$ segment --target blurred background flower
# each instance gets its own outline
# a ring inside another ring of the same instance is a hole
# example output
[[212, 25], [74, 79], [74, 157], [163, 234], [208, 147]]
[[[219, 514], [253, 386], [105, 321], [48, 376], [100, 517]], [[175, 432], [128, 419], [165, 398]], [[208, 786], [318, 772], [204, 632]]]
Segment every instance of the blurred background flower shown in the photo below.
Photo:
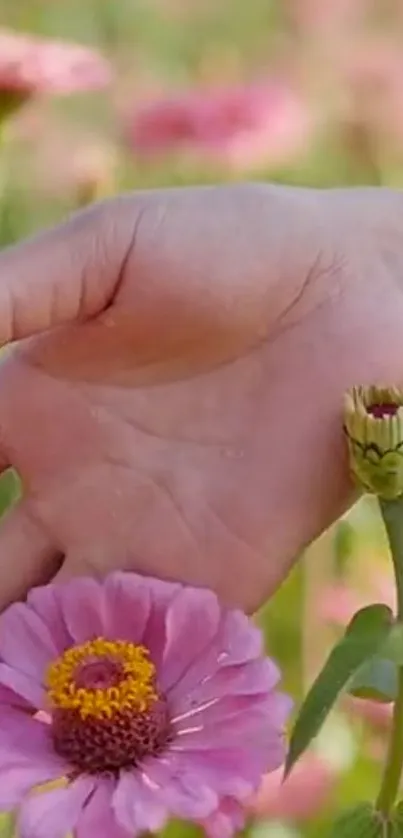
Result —
[[111, 66], [97, 51], [77, 45], [20, 34], [11, 30], [1, 29], [0, 34], [0, 88], [14, 90], [26, 95], [46, 93], [65, 94], [96, 89], [105, 87], [111, 80]]
[[2, 28], [0, 32], [0, 118], [4, 117], [33, 96], [46, 95], [63, 95], [102, 89], [110, 83], [112, 78], [112, 68], [106, 59], [96, 50], [60, 41], [35, 37]]
[[135, 153], [144, 156], [173, 151], [191, 154], [204, 160], [205, 165], [213, 163], [229, 170], [246, 171], [266, 166], [271, 169], [298, 157], [306, 151], [312, 138], [314, 118], [306, 99], [289, 84], [282, 80], [273, 79], [266, 82], [247, 86], [237, 85], [205, 91], [192, 91], [177, 98], [167, 98], [147, 103], [135, 113], [129, 128], [129, 143]]
[[300, 822], [308, 821], [329, 806], [334, 785], [334, 771], [324, 760], [313, 754], [307, 754], [302, 758], [289, 778], [283, 784], [283, 769], [274, 772], [266, 777], [262, 784], [260, 791], [250, 805], [250, 812], [256, 817], [264, 819], [285, 820]]
[[[3, 128], [0, 158], [0, 245], [7, 245], [95, 199], [126, 189], [232, 181], [242, 177], [319, 187], [367, 184], [403, 185], [403, 5], [400, 0], [194, 0], [6, 0], [1, 0], [0, 57], [0, 120]], [[394, 605], [385, 538], [374, 505], [366, 499], [307, 551], [285, 584], [258, 617], [264, 630], [268, 651], [279, 661], [285, 676], [285, 688], [298, 702], [354, 610], [376, 599]], [[266, 778], [256, 798], [248, 804], [248, 838], [323, 838], [335, 810], [375, 794], [391, 707], [357, 699], [341, 700], [337, 714], [284, 786], [279, 774]], [[17, 477], [11, 472], [0, 479], [0, 511], [14, 501], [19, 490]], [[193, 828], [173, 823], [163, 838], [195, 838]]]

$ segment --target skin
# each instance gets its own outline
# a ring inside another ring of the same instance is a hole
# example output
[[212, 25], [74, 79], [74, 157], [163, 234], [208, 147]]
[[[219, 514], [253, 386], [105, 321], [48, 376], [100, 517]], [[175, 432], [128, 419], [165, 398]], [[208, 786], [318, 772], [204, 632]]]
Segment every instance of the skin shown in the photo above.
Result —
[[342, 431], [342, 396], [353, 383], [398, 383], [403, 377], [403, 194], [383, 189], [315, 191], [263, 185], [240, 185], [132, 194], [92, 207], [60, 226], [0, 254], [0, 341], [11, 342], [0, 368], [0, 451], [3, 469], [12, 464], [21, 473], [25, 497], [3, 520], [0, 530], [0, 608], [23, 595], [34, 584], [78, 574], [101, 575], [116, 567], [214, 588], [225, 602], [253, 611], [278, 587], [303, 547], [345, 510], [353, 498]]

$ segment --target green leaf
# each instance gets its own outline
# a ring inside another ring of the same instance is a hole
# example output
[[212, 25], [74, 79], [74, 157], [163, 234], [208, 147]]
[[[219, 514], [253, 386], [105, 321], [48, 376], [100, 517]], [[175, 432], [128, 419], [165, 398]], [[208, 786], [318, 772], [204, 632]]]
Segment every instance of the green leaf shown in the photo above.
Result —
[[203, 834], [201, 828], [195, 826], [184, 822], [175, 821], [171, 821], [161, 834], [159, 838], [202, 838]]
[[400, 802], [396, 807], [392, 813], [391, 818], [391, 822], [389, 827], [388, 838], [402, 838], [403, 834], [403, 802]]
[[330, 838], [385, 838], [385, 824], [379, 814], [370, 803], [362, 803], [342, 814], [332, 827], [330, 834]]
[[348, 687], [348, 693], [353, 696], [360, 698], [369, 699], [382, 703], [389, 703], [395, 700], [397, 696], [398, 686], [398, 669], [395, 663], [382, 657], [377, 655], [364, 663], [357, 671], [350, 680]]
[[285, 776], [289, 773], [295, 763], [319, 731], [342, 690], [346, 688], [352, 677], [366, 661], [374, 657], [390, 633], [393, 623], [393, 612], [385, 605], [372, 605], [361, 610], [355, 615], [347, 628], [344, 636], [332, 651], [322, 670], [315, 681], [301, 708], [293, 729], [286, 763]]
[[0, 813], [0, 838], [14, 838], [15, 834], [15, 819], [9, 812]]
[[4, 514], [19, 498], [20, 494], [20, 483], [17, 475], [13, 470], [9, 469], [0, 476], [0, 516]]
[[371, 634], [376, 634], [378, 637], [381, 629], [381, 635], [379, 639], [378, 648], [385, 643], [387, 637], [389, 637], [394, 626], [393, 612], [388, 606], [382, 603], [378, 603], [366, 607], [359, 610], [352, 618], [346, 629], [345, 638], [352, 636]]
[[403, 666], [403, 624], [396, 622], [391, 631], [382, 649], [382, 656], [392, 661], [399, 666]]

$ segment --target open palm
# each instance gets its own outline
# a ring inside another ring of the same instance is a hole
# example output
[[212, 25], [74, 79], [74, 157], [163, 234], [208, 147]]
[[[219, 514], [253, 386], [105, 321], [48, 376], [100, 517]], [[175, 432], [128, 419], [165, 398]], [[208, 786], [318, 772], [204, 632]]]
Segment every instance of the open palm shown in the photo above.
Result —
[[381, 191], [319, 193], [254, 186], [182, 190], [124, 197], [77, 217], [64, 227], [2, 254], [4, 336], [25, 337], [4, 359], [0, 372], [0, 424], [3, 465], [15, 465], [23, 480], [24, 498], [5, 519], [0, 532], [0, 605], [25, 592], [28, 586], [51, 576], [63, 557], [62, 573], [101, 573], [116, 566], [213, 587], [227, 601], [251, 610], [261, 603], [284, 576], [300, 549], [346, 507], [351, 495], [344, 458], [340, 411], [343, 389], [357, 381], [399, 380], [403, 371], [403, 296], [399, 283], [403, 274], [403, 240], [396, 210], [401, 197]]

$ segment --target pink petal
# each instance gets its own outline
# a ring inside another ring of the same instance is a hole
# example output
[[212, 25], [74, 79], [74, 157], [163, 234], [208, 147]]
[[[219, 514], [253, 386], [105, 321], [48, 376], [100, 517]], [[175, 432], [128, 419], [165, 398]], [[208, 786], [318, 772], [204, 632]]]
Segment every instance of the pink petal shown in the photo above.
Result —
[[32, 716], [10, 709], [9, 713], [0, 713], [0, 771], [7, 773], [10, 766], [27, 768], [34, 765], [39, 772], [43, 770], [47, 777], [52, 778], [64, 777], [68, 769], [65, 760], [57, 755], [54, 750], [50, 726], [42, 723]]
[[245, 823], [245, 813], [241, 806], [235, 801], [229, 799], [223, 801], [218, 809], [208, 818], [203, 821], [202, 825], [208, 838], [231, 838], [243, 828]]
[[[249, 798], [258, 787], [263, 775], [267, 770], [267, 761], [263, 750], [252, 753], [247, 749], [234, 748], [225, 750], [193, 751], [187, 755], [193, 771], [200, 779], [201, 784], [209, 786], [221, 795], [229, 795], [241, 800]], [[186, 763], [182, 760], [182, 771], [186, 772]]]
[[0, 663], [0, 684], [10, 689], [15, 693], [23, 698], [33, 707], [37, 709], [44, 709], [46, 705], [46, 694], [43, 688], [39, 682], [6, 664]]
[[0, 808], [9, 811], [18, 806], [22, 801], [25, 795], [34, 787], [52, 780], [59, 779], [62, 775], [56, 771], [54, 766], [50, 765], [37, 764], [34, 762], [24, 764], [14, 765], [10, 763], [4, 769], [0, 771]]
[[[220, 693], [219, 685], [222, 680], [225, 686], [227, 680], [226, 669], [236, 670], [241, 664], [250, 666], [254, 662], [257, 669], [264, 668], [266, 672], [264, 692], [274, 688], [280, 677], [279, 671], [273, 660], [261, 658], [262, 644], [262, 634], [241, 612], [233, 611], [226, 614], [222, 620], [216, 635], [210, 646], [188, 669], [184, 675], [168, 693], [170, 703], [174, 708], [175, 713], [184, 712], [191, 709], [197, 705], [213, 698], [213, 692]], [[214, 685], [208, 699], [202, 697], [206, 684], [209, 691], [209, 685]]]
[[185, 685], [185, 681], [178, 684], [174, 691], [169, 692], [169, 700], [175, 709], [175, 714], [179, 713], [222, 696], [235, 695], [252, 695], [266, 693], [272, 689], [273, 679], [273, 663], [268, 659], [258, 659], [246, 664], [224, 667], [216, 671], [212, 671], [201, 680], [195, 683], [192, 689], [188, 686], [187, 692], [181, 690]]
[[179, 818], [193, 820], [207, 817], [218, 805], [217, 793], [212, 789], [199, 783], [197, 774], [190, 769], [186, 772], [178, 772], [174, 774], [172, 770], [172, 764], [169, 760], [155, 759], [147, 761], [143, 768], [143, 777], [147, 777], [147, 782], [151, 787], [155, 787], [158, 794], [158, 798], [167, 808], [171, 814]]
[[267, 697], [267, 702], [266, 706], [270, 721], [271, 726], [283, 729], [287, 722], [293, 707], [293, 700], [287, 695], [280, 692], [274, 692]]
[[190, 665], [210, 644], [218, 629], [220, 618], [220, 610], [217, 598], [212, 592], [190, 588], [183, 588], [174, 599], [168, 609], [166, 619], [166, 643], [160, 680], [162, 689], [168, 691], [179, 680]]
[[136, 643], [142, 643], [145, 627], [149, 616], [151, 605], [150, 585], [140, 576], [130, 573], [114, 573], [107, 578], [105, 585], [106, 613], [106, 634], [108, 638], [126, 640]]
[[89, 578], [77, 578], [59, 588], [60, 604], [67, 629], [74, 642], [79, 644], [91, 639], [101, 636], [105, 636], [105, 605], [104, 592], [102, 586], [94, 580]]
[[145, 784], [140, 775], [130, 772], [126, 772], [120, 777], [113, 801], [113, 807], [118, 821], [129, 831], [130, 835], [140, 835], [144, 832], [159, 832], [165, 827], [168, 815], [167, 810], [161, 801], [160, 794]]
[[38, 615], [25, 604], [18, 603], [9, 607], [0, 619], [0, 656], [4, 662], [39, 681], [43, 680], [44, 674], [51, 661], [58, 657], [58, 651], [47, 627]]
[[179, 731], [170, 746], [170, 750], [176, 752], [200, 750], [228, 749], [241, 747], [248, 749], [252, 754], [255, 749], [264, 751], [268, 757], [272, 752], [280, 759], [284, 758], [284, 737], [282, 732], [271, 728], [266, 713], [255, 712], [234, 724], [232, 720], [218, 722], [207, 727], [193, 725]]
[[[0, 708], [0, 768], [8, 763], [26, 759], [43, 760], [59, 760], [54, 753], [49, 726], [37, 720], [34, 716], [12, 708]], [[62, 760], [59, 765], [63, 765]]]
[[[260, 737], [260, 731], [264, 730], [266, 736], [273, 737], [282, 734], [293, 704], [291, 699], [287, 695], [280, 693], [259, 693], [255, 695], [230, 695], [211, 700], [200, 705], [196, 705], [192, 710], [172, 717], [175, 733], [180, 738], [187, 730], [194, 731], [202, 731], [207, 741], [214, 737], [216, 728], [220, 728], [220, 735], [227, 735], [230, 743], [235, 736], [243, 735], [245, 731], [255, 729]], [[234, 731], [234, 720], [237, 726]]]
[[114, 816], [112, 806], [112, 798], [116, 786], [115, 781], [108, 779], [99, 779], [97, 787], [82, 811], [76, 829], [76, 838], [134, 838], [133, 830], [130, 834], [122, 826], [118, 824]]
[[42, 619], [47, 626], [51, 628], [52, 638], [59, 654], [72, 645], [72, 638], [69, 634], [66, 627], [60, 605], [59, 596], [59, 590], [57, 586], [50, 584], [48, 585], [35, 588], [28, 594], [27, 603]]
[[144, 645], [149, 649], [152, 659], [159, 669], [163, 656], [166, 640], [166, 616], [168, 608], [174, 599], [182, 589], [181, 585], [154, 579], [148, 579], [152, 604], [147, 624], [145, 630], [143, 640]]
[[193, 691], [217, 676], [217, 685], [222, 680], [226, 683], [226, 672], [228, 668], [234, 669], [242, 664], [251, 666], [253, 661], [258, 669], [261, 664], [266, 671], [265, 691], [273, 689], [279, 680], [280, 674], [278, 668], [272, 660], [262, 658], [262, 634], [241, 612], [233, 611], [226, 614], [209, 649], [194, 662], [189, 668], [182, 679], [169, 691], [169, 699], [183, 709], [194, 705]]
[[236, 719], [238, 716], [242, 718], [245, 714], [249, 715], [256, 707], [262, 705], [267, 706], [267, 696], [264, 694], [259, 694], [255, 696], [231, 696], [217, 698], [203, 704], [197, 705], [192, 709], [171, 718], [171, 723], [175, 726], [175, 731], [179, 731], [183, 728], [193, 725], [200, 725], [207, 726], [223, 720]]
[[[267, 770], [267, 760], [263, 750], [251, 753], [247, 747], [221, 750], [193, 751], [182, 753], [169, 751], [164, 754], [163, 761], [163, 769], [167, 775], [176, 778], [186, 776], [192, 776], [195, 787], [211, 788], [218, 795], [228, 795], [242, 799], [250, 798], [251, 794], [258, 788], [261, 778]], [[143, 773], [149, 778], [156, 779], [155, 768], [152, 760], [144, 762]]]
[[33, 795], [24, 801], [21, 807], [17, 830], [19, 838], [64, 838], [75, 829], [83, 808], [96, 785], [96, 780], [88, 777], [82, 777], [77, 780], [67, 787]]
[[0, 684], [0, 713], [3, 709], [13, 707], [27, 710], [30, 709], [30, 705], [19, 695], [18, 695], [12, 690]]
[[[262, 632], [255, 626], [250, 621], [243, 612], [235, 610], [227, 612], [222, 628], [222, 641], [223, 655], [221, 658], [221, 665], [233, 665], [242, 663], [259, 657], [264, 653]], [[273, 687], [279, 678], [278, 669], [273, 668]]]

